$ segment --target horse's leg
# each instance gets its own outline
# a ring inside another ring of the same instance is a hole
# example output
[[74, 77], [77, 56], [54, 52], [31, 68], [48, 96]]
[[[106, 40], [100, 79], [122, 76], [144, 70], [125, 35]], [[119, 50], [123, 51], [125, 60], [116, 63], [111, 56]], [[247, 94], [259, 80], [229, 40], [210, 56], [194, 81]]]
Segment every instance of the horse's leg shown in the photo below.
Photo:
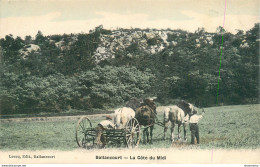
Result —
[[146, 132], [146, 128], [144, 128], [143, 133], [143, 142], [145, 145], [146, 141], [145, 136]]
[[178, 123], [178, 140], [180, 139], [181, 127], [180, 129], [181, 123]]
[[175, 122], [173, 121], [170, 123], [172, 124], [171, 127], [171, 140], [173, 143], [174, 139], [174, 132]]
[[186, 129], [187, 123], [183, 123], [184, 136], [184, 140], [187, 141], [186, 133]]
[[147, 142], [148, 144], [149, 142], [149, 127], [148, 127], [146, 132]]
[[152, 138], [153, 136], [153, 130], [154, 126], [153, 124], [150, 128], [150, 139], [151, 137], [150, 143], [153, 144]]
[[166, 133], [169, 125], [169, 121], [164, 121], [164, 136], [163, 138], [165, 141], [166, 137]]
[[127, 122], [127, 118], [124, 116], [121, 117], [122, 127], [124, 128], [125, 127]]
[[148, 133], [148, 128], [145, 128], [143, 131], [143, 142], [145, 145], [148, 141], [149, 131]]

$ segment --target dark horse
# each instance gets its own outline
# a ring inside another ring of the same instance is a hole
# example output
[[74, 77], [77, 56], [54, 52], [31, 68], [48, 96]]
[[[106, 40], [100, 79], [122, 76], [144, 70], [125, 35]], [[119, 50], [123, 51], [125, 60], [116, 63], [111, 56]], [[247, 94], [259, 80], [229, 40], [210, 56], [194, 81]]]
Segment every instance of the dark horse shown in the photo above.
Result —
[[[148, 142], [152, 143], [153, 130], [157, 113], [156, 112], [156, 108], [155, 104], [152, 100], [148, 99], [145, 99], [142, 105], [136, 109], [136, 113], [135, 117], [138, 121], [141, 126], [146, 126], [143, 131], [143, 141], [144, 143]], [[150, 136], [151, 140], [149, 141], [149, 127], [150, 129]], [[146, 139], [145, 137], [146, 135]]]

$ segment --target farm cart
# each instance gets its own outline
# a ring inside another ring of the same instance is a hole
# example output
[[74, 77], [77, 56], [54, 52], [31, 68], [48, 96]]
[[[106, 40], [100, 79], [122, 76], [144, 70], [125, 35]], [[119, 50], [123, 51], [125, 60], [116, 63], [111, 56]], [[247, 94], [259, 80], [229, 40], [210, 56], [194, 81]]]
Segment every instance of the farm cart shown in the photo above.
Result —
[[[141, 129], [137, 119], [133, 118], [132, 117], [127, 123], [125, 128], [119, 129], [105, 129], [103, 133], [103, 134], [106, 139], [108, 145], [119, 145], [123, 144], [127, 147], [130, 148], [134, 148], [138, 147], [140, 141], [141, 133]], [[90, 149], [95, 147], [96, 131], [95, 127], [92, 127], [92, 124], [90, 120], [87, 116], [82, 116], [79, 120], [76, 127], [76, 134], [75, 132], [76, 137], [76, 141], [79, 147]]]

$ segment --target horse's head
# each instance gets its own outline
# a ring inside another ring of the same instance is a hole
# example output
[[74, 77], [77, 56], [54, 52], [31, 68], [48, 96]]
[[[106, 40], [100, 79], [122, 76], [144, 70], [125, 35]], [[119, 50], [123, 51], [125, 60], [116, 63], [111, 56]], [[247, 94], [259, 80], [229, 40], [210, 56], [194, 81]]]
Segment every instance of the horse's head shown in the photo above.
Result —
[[196, 111], [193, 105], [189, 103], [188, 102], [189, 106], [189, 110], [190, 109], [188, 113], [187, 114], [191, 115], [195, 112], [193, 111]]
[[177, 106], [183, 110], [185, 114], [186, 117], [187, 113], [190, 117], [192, 115], [195, 110], [195, 108], [192, 104], [187, 102], [183, 100], [180, 102], [179, 102]]
[[142, 106], [138, 108], [137, 107], [136, 113], [136, 117], [146, 117], [150, 115], [149, 112], [150, 112], [148, 108], [146, 107], [148, 106]]
[[155, 120], [154, 114], [151, 108], [147, 106], [143, 106], [139, 107], [136, 111], [136, 115], [135, 116], [138, 121], [141, 125], [147, 125], [152, 124], [150, 123], [154, 121], [154, 118]]
[[163, 115], [163, 119], [164, 127], [168, 127], [169, 125], [169, 118], [170, 108], [168, 107], [167, 106], [164, 110]]

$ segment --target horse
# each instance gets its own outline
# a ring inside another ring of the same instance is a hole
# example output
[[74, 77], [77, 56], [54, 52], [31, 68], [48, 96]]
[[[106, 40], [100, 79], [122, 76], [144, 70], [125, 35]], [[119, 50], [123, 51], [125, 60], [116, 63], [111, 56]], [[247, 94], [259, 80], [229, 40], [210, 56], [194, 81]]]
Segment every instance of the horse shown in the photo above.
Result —
[[[150, 142], [152, 145], [153, 130], [156, 117], [157, 113], [156, 112], [156, 107], [153, 101], [149, 99], [145, 99], [143, 105], [136, 109], [136, 113], [135, 117], [138, 121], [141, 126], [147, 126], [149, 127], [144, 128], [143, 133], [143, 139], [144, 143], [149, 142], [149, 133], [151, 138]], [[149, 128], [150, 126], [150, 134], [149, 132]], [[147, 137], [147, 140], [144, 138]]]
[[184, 101], [182, 101], [176, 106], [177, 105], [166, 107], [166, 108], [164, 112], [164, 139], [166, 139], [166, 134], [169, 124], [170, 121], [171, 123], [171, 140], [174, 141], [174, 128], [176, 123], [178, 126], [178, 141], [180, 138], [180, 134], [181, 130], [180, 128], [182, 124], [183, 126], [184, 134], [184, 138], [185, 142], [187, 140], [186, 135], [186, 127], [188, 123], [189, 117], [193, 112], [195, 110], [193, 105]]
[[132, 108], [128, 107], [121, 107], [123, 108], [119, 108], [115, 110], [114, 115], [114, 120], [115, 128], [118, 129], [125, 128], [127, 122], [131, 119], [135, 117], [135, 112]]

